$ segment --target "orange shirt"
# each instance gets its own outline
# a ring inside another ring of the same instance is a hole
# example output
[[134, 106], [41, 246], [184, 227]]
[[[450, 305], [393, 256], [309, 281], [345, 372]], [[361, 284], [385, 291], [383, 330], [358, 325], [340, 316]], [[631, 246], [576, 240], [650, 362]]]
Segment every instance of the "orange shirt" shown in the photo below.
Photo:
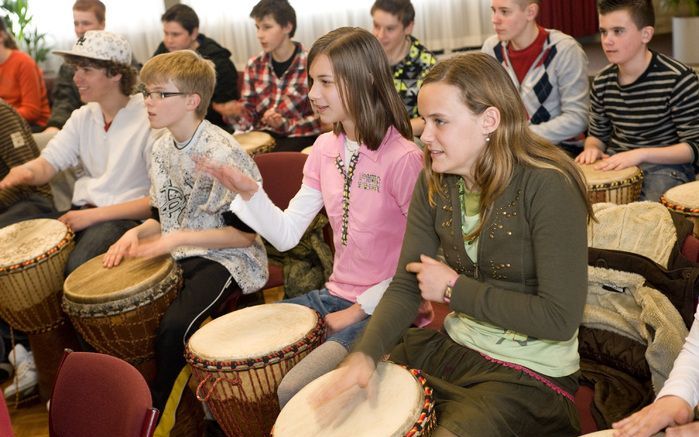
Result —
[[23, 118], [31, 125], [45, 126], [50, 114], [50, 109], [47, 96], [47, 92], [42, 73], [33, 59], [25, 53], [17, 50], [12, 50], [11, 54], [0, 66], [0, 97], [16, 109]]

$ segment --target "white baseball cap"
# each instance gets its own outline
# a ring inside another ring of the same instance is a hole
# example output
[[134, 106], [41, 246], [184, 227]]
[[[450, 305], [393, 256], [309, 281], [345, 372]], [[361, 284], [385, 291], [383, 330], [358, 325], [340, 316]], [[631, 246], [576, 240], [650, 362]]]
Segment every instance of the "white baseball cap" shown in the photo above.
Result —
[[75, 44], [71, 50], [67, 51], [54, 51], [53, 53], [60, 55], [69, 55], [99, 60], [110, 61], [121, 64], [127, 65], [131, 65], [132, 53], [131, 46], [123, 35], [101, 30], [92, 30], [86, 32]]

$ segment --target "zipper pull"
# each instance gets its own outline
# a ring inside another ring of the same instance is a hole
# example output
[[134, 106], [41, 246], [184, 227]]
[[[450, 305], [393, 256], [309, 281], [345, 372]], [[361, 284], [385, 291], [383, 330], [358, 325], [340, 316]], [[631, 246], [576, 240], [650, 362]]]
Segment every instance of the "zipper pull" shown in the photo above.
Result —
[[479, 279], [479, 267], [477, 263], [475, 263], [474, 266], [474, 279]]

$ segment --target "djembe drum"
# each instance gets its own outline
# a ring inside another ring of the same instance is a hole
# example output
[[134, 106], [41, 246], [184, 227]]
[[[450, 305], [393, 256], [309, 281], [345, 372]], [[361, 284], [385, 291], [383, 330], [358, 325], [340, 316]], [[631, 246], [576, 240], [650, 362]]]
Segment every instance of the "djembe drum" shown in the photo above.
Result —
[[579, 164], [586, 179], [587, 193], [591, 203], [606, 202], [618, 204], [626, 204], [639, 200], [642, 187], [643, 178], [643, 174], [640, 168], [634, 166], [621, 170], [602, 171], [593, 169], [596, 164]]
[[139, 258], [125, 258], [118, 266], [107, 269], [102, 266], [103, 255], [99, 255], [82, 265], [68, 276], [64, 286], [63, 307], [78, 331], [88, 343], [100, 352], [122, 358], [137, 367], [149, 382], [154, 376], [154, 347], [155, 337], [163, 315], [182, 287], [182, 275], [180, 267], [169, 255], [149, 259]]
[[343, 437], [408, 436], [412, 437], [429, 436], [436, 422], [432, 393], [420, 371], [407, 369], [401, 366], [388, 362], [380, 362], [369, 383], [374, 385], [371, 395], [367, 396], [367, 389], [352, 388], [321, 406], [313, 407], [312, 400], [318, 396], [318, 392], [332, 384], [338, 370], [323, 375], [306, 386], [289, 401], [276, 420], [272, 434], [276, 437], [314, 436], [321, 437]]
[[186, 348], [185, 355], [198, 386], [197, 397], [206, 403], [211, 412], [228, 436], [251, 437], [268, 435], [279, 410], [279, 406], [276, 392], [279, 384], [286, 373], [324, 340], [325, 326], [322, 318], [315, 311], [300, 305], [280, 303], [249, 307], [220, 317], [207, 324], [192, 335]]
[[12, 328], [27, 332], [34, 356], [39, 378], [39, 387], [41, 398], [49, 399], [57, 369], [65, 348], [77, 348], [79, 345], [71, 326], [67, 324], [60, 305], [60, 298], [64, 276], [64, 269], [70, 254], [74, 247], [74, 233], [61, 222], [51, 219], [34, 219], [13, 224], [0, 229], [0, 315]]
[[272, 152], [276, 144], [275, 140], [269, 133], [258, 131], [250, 131], [245, 133], [235, 134], [234, 137], [246, 152], [252, 157], [258, 154]]
[[662, 195], [660, 199], [660, 203], [667, 207], [671, 212], [683, 216], [693, 222], [694, 226], [693, 233], [695, 237], [699, 238], [699, 181], [693, 181], [672, 188]]

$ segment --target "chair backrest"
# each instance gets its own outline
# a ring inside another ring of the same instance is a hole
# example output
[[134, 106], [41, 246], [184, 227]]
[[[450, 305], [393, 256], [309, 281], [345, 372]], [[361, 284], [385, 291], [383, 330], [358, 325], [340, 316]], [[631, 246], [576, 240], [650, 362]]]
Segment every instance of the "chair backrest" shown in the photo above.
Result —
[[308, 155], [298, 152], [273, 152], [256, 155], [254, 159], [262, 176], [264, 189], [274, 204], [283, 210], [287, 208], [289, 202], [298, 191], [300, 189], [303, 177], [303, 169]]
[[114, 437], [152, 436], [155, 428], [158, 411], [152, 407], [152, 401], [150, 391], [143, 377], [132, 365], [118, 358], [102, 354], [86, 352], [71, 352], [67, 350], [59, 368], [51, 400], [49, 415], [49, 432], [52, 437], [77, 437], [102, 435]]
[[0, 396], [0, 436], [13, 437], [14, 435], [12, 427], [9, 413], [6, 402], [3, 396]]

